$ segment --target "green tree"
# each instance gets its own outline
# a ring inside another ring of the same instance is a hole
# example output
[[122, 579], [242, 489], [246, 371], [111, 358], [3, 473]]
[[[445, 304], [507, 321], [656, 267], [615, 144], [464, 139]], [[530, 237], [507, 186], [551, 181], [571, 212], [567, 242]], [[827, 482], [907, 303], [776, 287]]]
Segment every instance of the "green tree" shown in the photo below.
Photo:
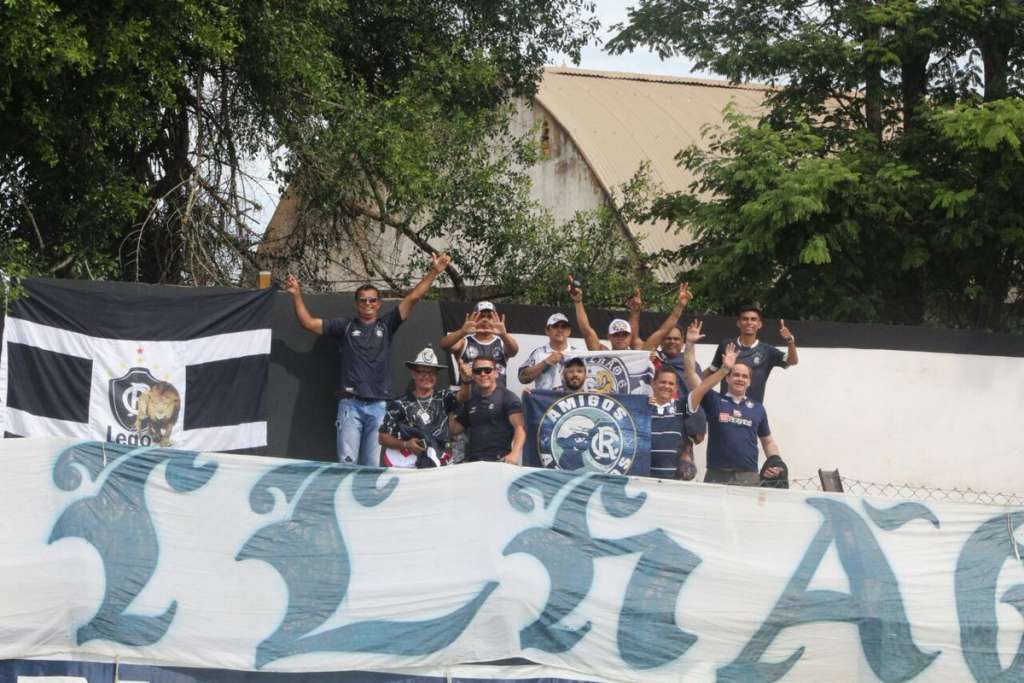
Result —
[[281, 184], [289, 184], [299, 173], [332, 178], [332, 182], [307, 182], [309, 189], [341, 189], [342, 207], [369, 207], [368, 197], [380, 192], [396, 210], [408, 206], [451, 206], [470, 216], [480, 193], [464, 192], [462, 204], [450, 201], [456, 188], [502, 168], [466, 169], [456, 179], [445, 176], [445, 144], [464, 148], [510, 97], [533, 92], [546, 54], [553, 50], [575, 56], [596, 29], [591, 4], [585, 0], [541, 0], [526, 2], [391, 0], [132, 0], [0, 0], [0, 261], [7, 270], [29, 270], [66, 276], [117, 277], [153, 282], [209, 283], [237, 281], [242, 271], [259, 267], [254, 219], [258, 206], [244, 175], [248, 158], [273, 155]]
[[724, 312], [743, 300], [754, 300], [787, 317], [911, 323], [925, 322], [997, 330], [1019, 329], [1024, 318], [1024, 213], [1014, 190], [1024, 178], [1021, 143], [1024, 128], [1024, 5], [1016, 1], [946, 0], [926, 4], [900, 0], [825, 2], [642, 0], [608, 46], [614, 53], [649, 45], [663, 56], [684, 55], [733, 81], [760, 80], [776, 86], [766, 94], [764, 117], [754, 121], [728, 111], [723, 126], [708, 131], [709, 146], [684, 150], [678, 160], [700, 178], [689, 191], [659, 198], [654, 213], [695, 234], [696, 242], [671, 256], [694, 266], [705, 306]]

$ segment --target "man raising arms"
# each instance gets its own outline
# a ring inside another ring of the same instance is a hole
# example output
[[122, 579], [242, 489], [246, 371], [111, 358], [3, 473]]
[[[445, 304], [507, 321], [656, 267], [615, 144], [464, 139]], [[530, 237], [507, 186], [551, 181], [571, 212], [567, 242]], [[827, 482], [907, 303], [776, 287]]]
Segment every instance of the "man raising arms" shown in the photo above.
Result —
[[[474, 359], [478, 357], [488, 357], [494, 360], [499, 374], [498, 380], [500, 386], [505, 386], [505, 380], [507, 361], [518, 353], [519, 345], [512, 335], [507, 332], [504, 315], [499, 317], [494, 304], [488, 301], [481, 301], [476, 304], [473, 312], [467, 315], [462, 327], [444, 336], [440, 342], [441, 348], [453, 354], [460, 364], [460, 375], [467, 370]], [[468, 382], [470, 378], [461, 378]]]
[[[758, 333], [763, 325], [762, 313], [756, 306], [746, 305], [740, 309], [737, 318], [737, 326], [740, 334], [735, 340], [729, 339], [722, 340], [717, 349], [711, 364], [703, 373], [703, 377], [708, 377], [720, 367], [726, 345], [733, 342], [736, 347], [739, 361], [751, 369], [751, 379], [747, 394], [753, 400], [763, 403], [768, 377], [774, 367], [786, 368], [797, 365], [799, 361], [794, 337], [786, 325], [784, 320], [780, 320], [779, 334], [788, 345], [785, 356], [777, 347], [760, 343]], [[725, 392], [725, 382], [719, 390]]]
[[325, 320], [311, 315], [304, 304], [299, 281], [294, 275], [287, 275], [285, 290], [291, 294], [297, 318], [302, 327], [318, 335], [337, 338], [341, 355], [339, 398], [336, 423], [337, 433], [337, 456], [340, 462], [374, 466], [379, 464], [378, 431], [385, 412], [385, 401], [390, 395], [390, 348], [392, 338], [403, 321], [408, 318], [413, 308], [429, 290], [434, 280], [449, 266], [450, 258], [445, 253], [432, 254], [432, 267], [421, 280], [400, 302], [396, 308], [383, 315], [379, 315], [381, 304], [379, 290], [371, 284], [361, 285], [355, 292], [357, 316], [353, 318], [339, 317]]
[[[690, 393], [687, 402], [687, 410], [692, 413], [701, 405], [707, 416], [709, 436], [705, 482], [747, 486], [760, 486], [758, 466], [758, 439], [768, 458], [779, 457], [779, 449], [771, 433], [764, 407], [746, 396], [751, 380], [751, 368], [737, 359], [737, 351], [734, 344], [728, 344], [723, 353], [721, 366], [702, 381], [696, 370], [694, 356], [694, 344], [702, 338], [700, 321], [695, 321], [687, 328], [684, 367]], [[761, 475], [768, 480], [777, 479], [783, 472], [781, 467], [765, 467]], [[712, 388], [724, 380], [728, 391], [721, 394]]]

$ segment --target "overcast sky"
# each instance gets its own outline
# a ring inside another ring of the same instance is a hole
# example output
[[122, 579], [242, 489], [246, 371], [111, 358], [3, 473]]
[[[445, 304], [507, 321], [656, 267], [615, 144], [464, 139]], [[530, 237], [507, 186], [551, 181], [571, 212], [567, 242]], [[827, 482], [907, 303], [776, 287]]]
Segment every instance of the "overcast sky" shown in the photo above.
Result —
[[[627, 8], [636, 4], [638, 0], [596, 0], [596, 13], [601, 22], [602, 27], [597, 39], [583, 49], [579, 68], [599, 70], [682, 76], [693, 75], [711, 78], [709, 74], [692, 72], [690, 61], [678, 58], [663, 61], [655, 54], [645, 50], [614, 56], [604, 52], [603, 45], [614, 34], [609, 27], [627, 20]], [[276, 185], [267, 178], [258, 189], [253, 190], [263, 207], [259, 222], [260, 231], [264, 230], [272, 216], [279, 197]], [[251, 170], [254, 175], [265, 176], [269, 167], [266, 160], [254, 162]], [[575, 66], [562, 55], [553, 55], [551, 61], [556, 66]]]

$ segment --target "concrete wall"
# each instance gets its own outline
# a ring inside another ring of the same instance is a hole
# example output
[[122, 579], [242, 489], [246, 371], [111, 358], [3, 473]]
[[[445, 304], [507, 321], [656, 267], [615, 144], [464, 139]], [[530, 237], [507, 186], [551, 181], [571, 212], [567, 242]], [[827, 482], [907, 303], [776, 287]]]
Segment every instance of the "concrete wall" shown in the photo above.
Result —
[[538, 104], [521, 99], [516, 102], [511, 128], [514, 135], [532, 134], [539, 143], [547, 130], [546, 141], [541, 150], [547, 152], [528, 172], [532, 185], [531, 197], [552, 212], [556, 223], [568, 222], [578, 211], [589, 211], [599, 207], [606, 201], [606, 195], [586, 161], [573, 141], [556, 120]]

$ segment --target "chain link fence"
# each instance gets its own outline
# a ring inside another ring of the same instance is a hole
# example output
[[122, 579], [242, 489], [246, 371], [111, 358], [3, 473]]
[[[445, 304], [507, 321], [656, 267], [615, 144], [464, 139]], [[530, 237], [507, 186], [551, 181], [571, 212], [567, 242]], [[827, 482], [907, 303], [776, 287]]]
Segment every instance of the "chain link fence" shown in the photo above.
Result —
[[[844, 492], [858, 495], [909, 499], [931, 501], [975, 503], [997, 505], [1024, 505], [1024, 494], [994, 493], [983, 491], [976, 491], [970, 488], [961, 489], [957, 488], [948, 489], [934, 488], [904, 484], [882, 483], [863, 481], [841, 476]], [[790, 479], [790, 489], [810, 491], [823, 491], [820, 478]]]

